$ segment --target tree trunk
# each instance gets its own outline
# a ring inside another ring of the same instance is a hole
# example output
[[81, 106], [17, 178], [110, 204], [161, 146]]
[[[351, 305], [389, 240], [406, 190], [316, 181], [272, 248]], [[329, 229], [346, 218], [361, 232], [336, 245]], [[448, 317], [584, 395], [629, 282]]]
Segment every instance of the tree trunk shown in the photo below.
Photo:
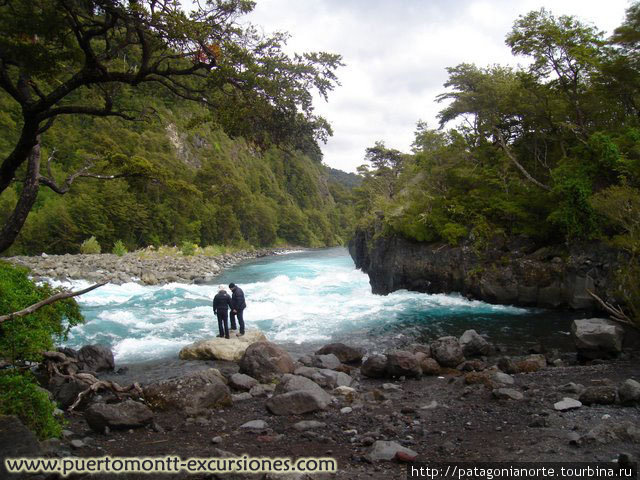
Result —
[[7, 220], [0, 233], [0, 253], [4, 252], [13, 244], [25, 222], [30, 211], [37, 197], [39, 186], [39, 177], [41, 154], [39, 136], [37, 143], [32, 147], [28, 157], [28, 163], [27, 170], [22, 191], [13, 213]]

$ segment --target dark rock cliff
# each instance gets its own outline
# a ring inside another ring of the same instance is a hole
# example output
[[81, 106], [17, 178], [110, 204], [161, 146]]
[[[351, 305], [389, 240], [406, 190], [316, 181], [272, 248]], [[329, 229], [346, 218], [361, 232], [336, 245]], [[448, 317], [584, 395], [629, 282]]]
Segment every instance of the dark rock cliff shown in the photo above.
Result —
[[357, 230], [349, 245], [349, 251], [357, 267], [369, 275], [372, 291], [377, 294], [386, 294], [401, 289], [430, 293], [445, 293], [458, 292], [468, 297], [492, 303], [535, 307], [581, 309], [596, 308], [596, 303], [588, 293], [587, 288], [605, 298], [611, 298], [614, 271], [619, 261], [619, 252], [599, 243], [576, 246], [569, 249], [561, 246], [538, 248], [528, 239], [497, 240], [485, 251], [478, 253], [469, 244], [454, 247], [441, 243], [423, 243], [411, 241], [394, 234], [383, 235], [374, 228]]

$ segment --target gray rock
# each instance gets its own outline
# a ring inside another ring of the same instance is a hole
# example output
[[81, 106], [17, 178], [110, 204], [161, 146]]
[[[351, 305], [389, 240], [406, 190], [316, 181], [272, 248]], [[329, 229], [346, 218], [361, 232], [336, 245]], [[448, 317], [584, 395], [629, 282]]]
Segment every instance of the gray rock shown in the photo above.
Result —
[[581, 384], [577, 384], [573, 382], [569, 382], [569, 383], [562, 385], [557, 389], [561, 392], [575, 394], [580, 395], [585, 389], [585, 387]]
[[77, 358], [82, 369], [95, 372], [104, 371], [113, 371], [115, 364], [114, 357], [112, 351], [106, 346], [96, 344], [83, 346], [77, 353]]
[[607, 358], [616, 356], [622, 351], [622, 347], [624, 336], [624, 329], [618, 324], [612, 320], [597, 318], [574, 320], [571, 329], [577, 351], [581, 357], [586, 359]]
[[141, 427], [151, 423], [153, 419], [153, 413], [146, 405], [132, 400], [127, 400], [123, 402], [114, 404], [96, 403], [89, 406], [85, 412], [85, 419], [89, 425], [93, 430], [101, 433], [104, 432], [106, 427], [110, 429], [128, 429]]
[[504, 385], [513, 385], [515, 382], [514, 378], [511, 375], [498, 371], [492, 375], [491, 379], [496, 383]]
[[640, 403], [640, 383], [632, 379], [627, 379], [618, 389], [618, 393], [621, 404], [626, 405], [631, 405], [635, 404]]
[[342, 363], [357, 363], [361, 361], [363, 357], [363, 354], [361, 350], [353, 347], [348, 346], [342, 343], [333, 343], [324, 346], [316, 352], [316, 355], [334, 354]]
[[223, 439], [221, 436], [216, 436], [211, 439], [211, 443], [215, 444], [219, 444], [222, 443]]
[[316, 383], [314, 381], [302, 376], [287, 374], [282, 377], [281, 382], [276, 386], [275, 393], [277, 395], [295, 391], [307, 391], [314, 392], [328, 405], [331, 401], [331, 396], [326, 392]]
[[275, 391], [276, 386], [272, 384], [259, 384], [251, 389], [250, 394], [253, 397], [260, 397], [267, 396]]
[[410, 458], [416, 458], [418, 454], [414, 451], [392, 441], [383, 441], [379, 440], [374, 443], [372, 448], [366, 456], [368, 460], [372, 462], [387, 461], [391, 461], [395, 459], [397, 454], [400, 452]]
[[415, 355], [411, 352], [399, 350], [393, 350], [386, 353], [387, 361], [386, 370], [386, 374], [392, 377], [401, 377], [401, 376], [417, 378], [422, 375], [422, 371]]
[[522, 400], [524, 397], [522, 393], [514, 389], [506, 388], [493, 389], [492, 393], [495, 398], [499, 399]]
[[494, 350], [493, 346], [484, 338], [478, 334], [475, 330], [471, 329], [464, 332], [459, 340], [463, 353], [465, 357], [488, 355], [492, 354]]
[[262, 430], [267, 428], [268, 427], [267, 423], [263, 420], [254, 420], [245, 423], [238, 428], [242, 429], [257, 430]]
[[244, 401], [251, 400], [253, 397], [250, 392], [241, 392], [243, 393], [236, 394], [232, 394], [232, 402], [235, 403]]
[[334, 388], [341, 386], [350, 386], [353, 382], [353, 378], [349, 375], [343, 372], [339, 372], [334, 370], [324, 369], [319, 369], [317, 372], [320, 378], [320, 382], [314, 379], [311, 379], [323, 387]]
[[591, 387], [588, 387], [580, 394], [579, 399], [584, 405], [599, 404], [606, 405], [615, 403], [617, 390], [614, 386], [595, 386]]
[[80, 449], [85, 447], [86, 446], [84, 442], [83, 441], [78, 439], [75, 439], [71, 441], [70, 444], [73, 449]]
[[565, 411], [575, 409], [582, 407], [582, 403], [578, 400], [567, 397], [560, 401], [554, 404], [554, 409], [558, 411]]
[[217, 369], [208, 369], [194, 372], [182, 377], [163, 381], [144, 387], [144, 397], [154, 410], [164, 410], [175, 409], [184, 411], [187, 415], [194, 415], [215, 408], [232, 405], [232, 400], [230, 390], [223, 380], [224, 378]]
[[341, 363], [337, 356], [333, 354], [326, 354], [324, 355], [315, 355], [311, 357], [312, 361], [312, 366], [323, 369], [335, 369], [340, 367]]
[[339, 411], [343, 414], [348, 414], [353, 412], [353, 408], [351, 407], [344, 407]]
[[266, 402], [266, 406], [269, 411], [276, 415], [297, 415], [326, 409], [328, 405], [325, 397], [314, 391], [304, 391], [298, 390], [279, 395], [275, 395]]
[[520, 372], [514, 360], [510, 357], [501, 357], [498, 361], [498, 368], [504, 372], [508, 374], [515, 374]]
[[246, 350], [240, 362], [240, 372], [248, 375], [264, 383], [267, 383], [285, 373], [292, 373], [294, 370], [294, 364], [290, 355], [284, 350], [278, 346], [270, 342], [257, 342], [250, 345]]
[[441, 371], [441, 367], [435, 359], [429, 357], [421, 359], [420, 363], [420, 367], [423, 375], [439, 375]]
[[326, 423], [318, 421], [312, 420], [305, 421], [301, 421], [294, 424], [293, 428], [298, 431], [304, 431], [318, 428], [322, 428], [326, 427]]
[[385, 356], [381, 355], [374, 355], [367, 358], [362, 365], [360, 369], [362, 375], [371, 378], [384, 378], [386, 375], [386, 370], [387, 360]]
[[240, 373], [234, 373], [229, 380], [229, 385], [234, 389], [243, 391], [247, 392], [251, 390], [255, 386], [259, 384], [257, 380], [247, 375]]
[[454, 368], [464, 361], [464, 355], [458, 339], [452, 336], [445, 337], [442, 337], [431, 343], [431, 348], [432, 356], [441, 366], [446, 367]]

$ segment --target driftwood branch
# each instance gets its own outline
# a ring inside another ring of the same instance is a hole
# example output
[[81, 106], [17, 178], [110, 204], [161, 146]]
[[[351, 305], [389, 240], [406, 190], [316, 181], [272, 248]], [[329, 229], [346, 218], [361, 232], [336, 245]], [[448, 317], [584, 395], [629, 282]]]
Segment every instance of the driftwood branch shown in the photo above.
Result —
[[524, 167], [517, 159], [507, 144], [502, 134], [499, 129], [495, 128], [494, 130], [497, 138], [503, 150], [509, 158], [523, 174], [527, 179], [539, 187], [547, 191], [551, 191], [551, 189], [548, 185], [544, 184], [533, 177]]
[[70, 291], [60, 292], [30, 306], [22, 310], [8, 314], [0, 316], [0, 323], [10, 320], [28, 315], [36, 311], [45, 306], [61, 300], [73, 297], [87, 293], [106, 284], [107, 281], [95, 284], [85, 289], [78, 291]]
[[587, 293], [599, 303], [602, 308], [610, 314], [612, 319], [621, 323], [627, 324], [632, 326], [636, 326], [636, 324], [622, 309], [619, 305], [614, 305], [609, 302], [607, 302], [590, 290], [586, 289]]

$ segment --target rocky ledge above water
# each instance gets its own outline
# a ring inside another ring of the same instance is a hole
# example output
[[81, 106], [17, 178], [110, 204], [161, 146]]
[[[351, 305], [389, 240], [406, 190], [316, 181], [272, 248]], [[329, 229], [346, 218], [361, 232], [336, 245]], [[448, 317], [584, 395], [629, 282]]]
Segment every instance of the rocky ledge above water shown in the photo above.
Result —
[[117, 284], [132, 282], [153, 285], [175, 282], [180, 283], [208, 283], [225, 269], [246, 260], [282, 253], [288, 249], [263, 249], [242, 251], [214, 256], [201, 255], [185, 256], [181, 254], [165, 255], [151, 249], [147, 249], [118, 256], [113, 254], [96, 254], [21, 256], [6, 258], [9, 262], [30, 268], [35, 279], [50, 278], [63, 280], [72, 279], [81, 279], [98, 282], [107, 280]]
[[468, 243], [453, 247], [442, 243], [424, 243], [412, 241], [395, 234], [382, 234], [379, 228], [359, 229], [349, 244], [349, 251], [357, 267], [369, 275], [373, 293], [386, 294], [401, 289], [430, 293], [460, 293], [468, 297], [492, 303], [547, 308], [592, 309], [597, 305], [587, 290], [591, 290], [603, 298], [612, 299], [613, 276], [620, 261], [619, 252], [601, 243], [575, 245], [568, 249], [563, 246], [538, 248], [532, 240], [521, 237], [509, 239], [498, 238], [485, 250], [478, 252]]

